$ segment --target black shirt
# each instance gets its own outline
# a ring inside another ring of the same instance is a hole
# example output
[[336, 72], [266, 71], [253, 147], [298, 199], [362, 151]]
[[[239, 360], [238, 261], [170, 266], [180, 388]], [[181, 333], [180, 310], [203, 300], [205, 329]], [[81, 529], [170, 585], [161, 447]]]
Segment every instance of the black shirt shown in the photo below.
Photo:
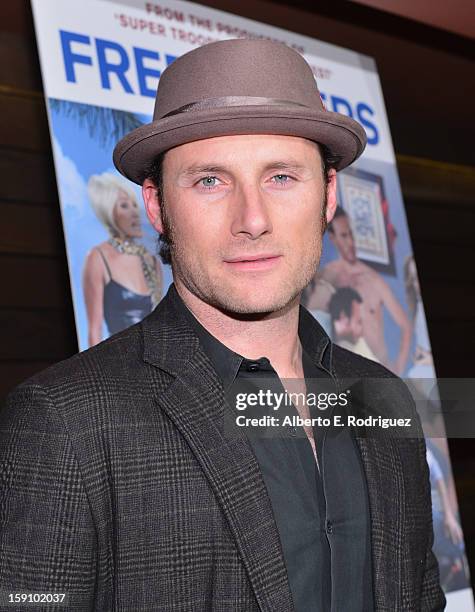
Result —
[[[288, 427], [284, 434], [272, 435], [261, 434], [248, 436], [267, 487], [280, 537], [296, 612], [371, 612], [373, 608], [369, 511], [365, 477], [358, 449], [350, 427], [313, 427], [318, 457], [318, 468], [309, 442], [302, 426]], [[213, 336], [201, 325], [185, 305], [175, 290], [177, 307], [181, 309], [197, 334], [203, 349], [210, 359], [220, 378], [228, 398], [233, 394], [233, 386], [249, 388], [263, 388], [284, 393], [284, 388], [276, 372], [266, 357], [255, 360], [249, 360], [232, 351]], [[299, 322], [299, 335], [303, 349], [303, 364], [307, 392], [335, 389], [330, 372], [311, 358], [325, 345], [331, 350], [331, 343], [323, 330], [302, 307]], [[344, 417], [341, 406], [336, 406], [330, 415], [326, 410], [323, 416], [332, 418], [337, 410]], [[288, 410], [297, 416], [297, 410], [291, 405]]]

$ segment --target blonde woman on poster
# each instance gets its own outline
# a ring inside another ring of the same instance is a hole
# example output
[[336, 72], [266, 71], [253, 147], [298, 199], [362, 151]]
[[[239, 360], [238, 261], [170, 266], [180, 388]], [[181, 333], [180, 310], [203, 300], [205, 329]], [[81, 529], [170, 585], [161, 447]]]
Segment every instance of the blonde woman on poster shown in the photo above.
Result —
[[140, 211], [134, 192], [123, 180], [111, 173], [91, 176], [88, 183], [88, 193], [92, 207], [98, 219], [109, 232], [109, 239], [92, 248], [86, 258], [83, 274], [83, 286], [88, 322], [88, 342], [91, 347], [102, 340], [103, 321], [105, 322], [110, 336], [142, 320], [160, 300], [162, 289], [162, 273], [160, 263], [142, 244], [136, 242], [142, 235]]

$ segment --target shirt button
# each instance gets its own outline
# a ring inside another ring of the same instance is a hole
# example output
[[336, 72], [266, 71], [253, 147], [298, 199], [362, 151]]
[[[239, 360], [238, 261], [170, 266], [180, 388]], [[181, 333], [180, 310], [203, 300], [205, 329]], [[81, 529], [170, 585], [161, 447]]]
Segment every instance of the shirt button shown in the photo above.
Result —
[[332, 534], [333, 532], [333, 526], [331, 521], [329, 519], [326, 523], [326, 531], [328, 534]]
[[260, 367], [258, 363], [251, 363], [247, 366], [247, 370], [250, 372], [253, 372], [258, 371]]

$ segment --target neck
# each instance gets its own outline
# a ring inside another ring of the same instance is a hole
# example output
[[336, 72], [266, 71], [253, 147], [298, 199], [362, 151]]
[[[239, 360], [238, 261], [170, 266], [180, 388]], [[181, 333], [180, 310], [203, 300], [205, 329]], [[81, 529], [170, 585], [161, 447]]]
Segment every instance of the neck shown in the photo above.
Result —
[[205, 302], [192, 293], [181, 283], [175, 281], [175, 285], [178, 292], [185, 304], [201, 324], [216, 338], [231, 350], [249, 359], [257, 359], [264, 356], [268, 358], [280, 377], [285, 378], [303, 377], [302, 364], [302, 349], [298, 334], [299, 312], [299, 295], [282, 310], [260, 315], [239, 315], [225, 312]]

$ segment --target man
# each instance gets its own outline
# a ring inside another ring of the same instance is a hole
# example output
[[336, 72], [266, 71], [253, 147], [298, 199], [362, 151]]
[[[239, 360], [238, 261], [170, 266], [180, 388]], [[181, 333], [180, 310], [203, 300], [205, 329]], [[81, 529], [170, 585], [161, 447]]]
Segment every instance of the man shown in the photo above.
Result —
[[[348, 216], [341, 207], [337, 207], [334, 217], [328, 228], [330, 238], [339, 253], [339, 259], [328, 263], [319, 274], [322, 279], [327, 281], [336, 288], [349, 286], [355, 289], [361, 296], [363, 300], [363, 336], [378, 361], [399, 375], [403, 375], [407, 362], [410, 348], [411, 332], [411, 326], [407, 316], [388, 285], [379, 274], [366, 264], [357, 258], [354, 240]], [[398, 354], [392, 363], [390, 360], [384, 334], [384, 309], [385, 307], [400, 330], [401, 337]]]
[[362, 305], [362, 299], [358, 292], [350, 287], [343, 287], [336, 290], [330, 299], [329, 308], [331, 319], [333, 335], [333, 340], [340, 346], [374, 361], [378, 361], [367, 344], [363, 336]]
[[[33, 378], [15, 390], [1, 416], [3, 481], [0, 547], [0, 585], [3, 590], [66, 592], [71, 610], [193, 612], [346, 610], [443, 610], [444, 602], [433, 553], [429, 478], [423, 438], [368, 437], [345, 426], [337, 436], [317, 428], [291, 427], [288, 437], [253, 438], [240, 428], [225, 395], [235, 383], [268, 377], [283, 391], [288, 379], [338, 387], [345, 377], [393, 376], [379, 366], [332, 345], [323, 330], [299, 304], [300, 294], [318, 266], [323, 229], [335, 211], [335, 172], [360, 156], [365, 144], [364, 130], [352, 119], [324, 110], [311, 69], [297, 53], [278, 42], [231, 40], [206, 45], [177, 59], [161, 76], [153, 122], [132, 132], [117, 145], [113, 156], [119, 171], [142, 186], [148, 217], [164, 239], [164, 258], [171, 261], [175, 283], [155, 311], [139, 324]], [[389, 410], [416, 418], [408, 392], [394, 376]]]

